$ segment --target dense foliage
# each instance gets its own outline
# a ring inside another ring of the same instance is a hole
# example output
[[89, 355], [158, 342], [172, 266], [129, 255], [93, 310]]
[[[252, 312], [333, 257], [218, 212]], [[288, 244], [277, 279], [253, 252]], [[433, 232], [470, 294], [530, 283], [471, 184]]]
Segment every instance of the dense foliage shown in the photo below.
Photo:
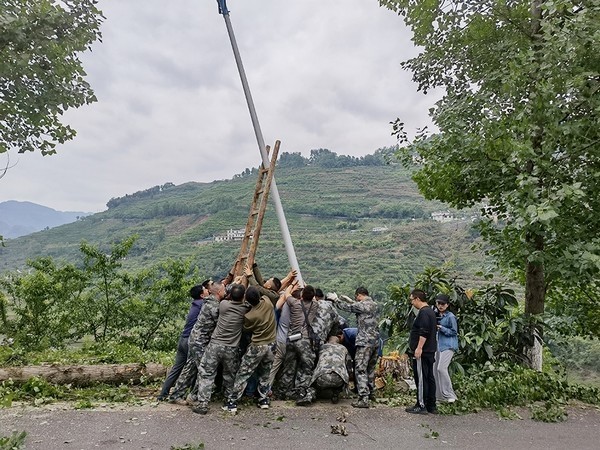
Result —
[[66, 110], [96, 101], [90, 85], [83, 79], [86, 75], [79, 58], [81, 53], [89, 49], [91, 44], [100, 38], [99, 29], [103, 16], [96, 6], [97, 0], [3, 0], [0, 12], [0, 118], [0, 155], [13, 149], [21, 153], [29, 151], [39, 151], [45, 155], [55, 153], [56, 144], [65, 142], [75, 137], [75, 130], [59, 121]]
[[[549, 350], [543, 372], [525, 368], [523, 348], [531, 345], [531, 328], [545, 326], [540, 320], [524, 314], [513, 290], [497, 283], [484, 284], [476, 288], [466, 288], [457, 278], [450, 275], [447, 270], [429, 268], [415, 278], [414, 287], [422, 289], [428, 294], [429, 302], [433, 308], [436, 294], [444, 293], [451, 297], [451, 310], [457, 315], [459, 334], [459, 349], [452, 362], [453, 382], [459, 401], [453, 404], [444, 404], [439, 407], [446, 413], [460, 413], [473, 412], [483, 408], [492, 408], [497, 410], [501, 417], [512, 418], [518, 416], [509, 409], [513, 406], [530, 406], [533, 419], [545, 421], [560, 421], [566, 418], [565, 404], [572, 399], [594, 404], [600, 404], [600, 388], [572, 383], [567, 376], [585, 369], [597, 373], [600, 348], [597, 340], [588, 340], [575, 336], [566, 337], [554, 331], [545, 334]], [[409, 301], [410, 285], [392, 286], [390, 298], [384, 305], [383, 329], [389, 333], [388, 348], [395, 347], [404, 352], [414, 313]]]
[[[0, 286], [6, 293], [2, 303], [4, 312], [1, 316], [5, 337], [30, 350], [66, 346], [87, 336], [97, 343], [117, 342], [130, 343], [142, 349], [155, 348], [171, 348], [180, 326], [180, 322], [187, 309], [189, 288], [198, 280], [198, 273], [190, 267], [190, 263], [182, 260], [170, 260], [137, 272], [127, 272], [122, 267], [122, 263], [135, 241], [133, 237], [125, 241], [114, 244], [109, 255], [87, 243], [80, 244], [83, 260], [79, 266], [67, 263], [57, 263], [47, 256], [28, 262], [28, 273], [14, 272], [0, 281]], [[5, 314], [10, 307], [12, 314]]]
[[[423, 49], [418, 56], [404, 63], [423, 92], [442, 87], [444, 95], [431, 111], [431, 116], [440, 133], [431, 135], [426, 131], [421, 132], [413, 143], [400, 152], [406, 165], [419, 164], [415, 179], [426, 198], [442, 200], [458, 208], [484, 202], [480, 226], [483, 236], [491, 245], [491, 251], [504, 268], [511, 272], [525, 284], [525, 312], [538, 315], [544, 311], [546, 293], [552, 293], [557, 286], [577, 286], [583, 289], [600, 275], [600, 151], [600, 58], [597, 48], [600, 19], [600, 1], [542, 0], [505, 1], [493, 0], [438, 1], [382, 0], [382, 4], [399, 13], [413, 32], [413, 42]], [[408, 142], [402, 121], [395, 122], [395, 131], [403, 144]]]
[[[467, 288], [463, 286], [444, 269], [428, 268], [415, 278], [414, 287], [424, 290], [428, 295], [429, 303], [434, 307], [436, 295], [442, 293], [449, 295], [451, 299], [451, 311], [456, 315], [459, 325], [459, 352], [452, 363], [461, 366], [461, 370], [490, 362], [523, 360], [522, 349], [528, 342], [529, 336], [528, 329], [531, 325], [519, 310], [517, 298], [514, 291], [500, 284], [485, 284], [475, 288]], [[392, 286], [390, 298], [384, 306], [385, 314], [383, 325], [401, 350], [405, 349], [409, 329], [415, 314], [410, 304], [409, 297], [411, 285]]]

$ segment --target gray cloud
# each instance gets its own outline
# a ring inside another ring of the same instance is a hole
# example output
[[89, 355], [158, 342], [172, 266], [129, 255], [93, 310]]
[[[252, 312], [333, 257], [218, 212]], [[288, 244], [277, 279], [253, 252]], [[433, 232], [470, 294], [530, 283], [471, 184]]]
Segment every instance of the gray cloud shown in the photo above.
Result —
[[[103, 40], [84, 56], [84, 65], [99, 102], [67, 113], [64, 118], [79, 132], [75, 140], [59, 148], [58, 154], [47, 158], [37, 154], [11, 155], [11, 162], [18, 162], [0, 182], [0, 200], [28, 200], [61, 210], [100, 211], [109, 199], [166, 182], [208, 181], [229, 177], [261, 162], [227, 34], [215, 1], [100, 0], [104, 13]], [[395, 143], [389, 122], [401, 116], [409, 131], [430, 123], [427, 112], [437, 97], [418, 94], [409, 74], [400, 68], [400, 62], [417, 53], [400, 18], [371, 0], [305, 0], [288, 3], [276, 0], [228, 0], [231, 17], [266, 142], [282, 141], [282, 151], [299, 151], [307, 156], [312, 148], [328, 148], [338, 153], [359, 156]]]

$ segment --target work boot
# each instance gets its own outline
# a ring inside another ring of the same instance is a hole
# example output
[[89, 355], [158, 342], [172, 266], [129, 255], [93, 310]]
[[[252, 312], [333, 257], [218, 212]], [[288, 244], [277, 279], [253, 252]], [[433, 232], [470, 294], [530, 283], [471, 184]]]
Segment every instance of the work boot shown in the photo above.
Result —
[[193, 412], [198, 414], [205, 415], [207, 414], [208, 410], [208, 406], [200, 404], [198, 404], [194, 406], [193, 405], [192, 410]]
[[339, 393], [337, 392], [335, 392], [332, 394], [331, 401], [333, 404], [337, 404], [339, 401]]
[[311, 404], [312, 400], [310, 396], [309, 395], [305, 395], [297, 399], [296, 401], [296, 405], [301, 406], [307, 406]]
[[369, 401], [368, 397], [360, 397], [359, 399], [351, 404], [353, 406], [351, 407], [360, 408], [369, 408]]
[[170, 397], [168, 401], [168, 403], [183, 406], [188, 405], [188, 402], [184, 399], [180, 397]]

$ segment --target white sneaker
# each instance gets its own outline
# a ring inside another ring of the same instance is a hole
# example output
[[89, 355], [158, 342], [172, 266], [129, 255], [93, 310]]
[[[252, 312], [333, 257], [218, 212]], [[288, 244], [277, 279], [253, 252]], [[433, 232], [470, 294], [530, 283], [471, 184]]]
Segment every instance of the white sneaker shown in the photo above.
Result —
[[456, 398], [450, 398], [445, 401], [448, 403], [454, 403], [456, 400]]

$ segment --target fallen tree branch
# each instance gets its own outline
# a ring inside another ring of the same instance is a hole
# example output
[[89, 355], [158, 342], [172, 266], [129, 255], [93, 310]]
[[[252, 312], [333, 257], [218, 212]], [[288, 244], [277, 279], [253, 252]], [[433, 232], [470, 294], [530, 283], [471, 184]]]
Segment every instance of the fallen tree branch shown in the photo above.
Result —
[[7, 367], [0, 368], [0, 382], [11, 379], [17, 383], [24, 383], [33, 377], [38, 377], [55, 384], [72, 384], [76, 386], [85, 386], [98, 383], [119, 384], [137, 384], [144, 380], [152, 381], [164, 378], [169, 367], [158, 364], [151, 364], [133, 363], [129, 364], [78, 365], [59, 365], [37, 366]]

